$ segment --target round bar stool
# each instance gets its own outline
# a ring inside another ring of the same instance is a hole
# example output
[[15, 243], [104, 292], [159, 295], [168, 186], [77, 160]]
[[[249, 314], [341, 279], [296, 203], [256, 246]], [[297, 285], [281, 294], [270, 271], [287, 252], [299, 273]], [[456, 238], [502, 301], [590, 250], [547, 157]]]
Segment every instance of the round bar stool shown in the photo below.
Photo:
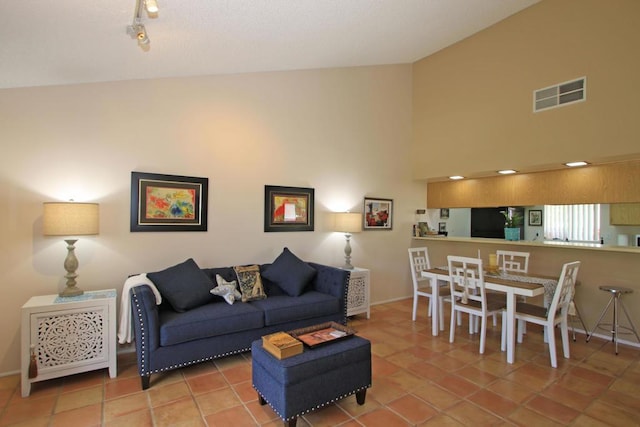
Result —
[[[618, 339], [619, 329], [624, 329], [630, 332], [619, 332], [623, 334], [629, 334], [633, 332], [640, 343], [640, 338], [636, 329], [631, 319], [621, 298], [622, 295], [632, 293], [633, 289], [616, 286], [600, 286], [599, 289], [611, 294], [609, 301], [603, 310], [596, 324], [592, 330], [588, 335], [586, 340], [588, 343], [595, 330], [599, 328], [604, 329], [605, 325], [611, 327], [610, 331], [612, 335], [612, 340], [615, 345], [615, 353], [618, 354]], [[618, 304], [622, 308], [629, 323], [630, 327], [619, 325]], [[613, 305], [613, 323], [601, 323], [601, 322], [611, 305]]]

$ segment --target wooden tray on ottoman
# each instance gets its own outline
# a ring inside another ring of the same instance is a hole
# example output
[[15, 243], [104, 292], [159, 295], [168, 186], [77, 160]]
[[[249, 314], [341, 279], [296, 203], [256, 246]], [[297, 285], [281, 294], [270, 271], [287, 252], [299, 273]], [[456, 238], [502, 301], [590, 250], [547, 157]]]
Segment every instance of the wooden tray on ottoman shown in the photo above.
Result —
[[311, 348], [353, 336], [356, 332], [352, 329], [335, 322], [328, 322], [304, 328], [289, 331], [289, 335], [290, 335], [303, 343], [307, 346]]

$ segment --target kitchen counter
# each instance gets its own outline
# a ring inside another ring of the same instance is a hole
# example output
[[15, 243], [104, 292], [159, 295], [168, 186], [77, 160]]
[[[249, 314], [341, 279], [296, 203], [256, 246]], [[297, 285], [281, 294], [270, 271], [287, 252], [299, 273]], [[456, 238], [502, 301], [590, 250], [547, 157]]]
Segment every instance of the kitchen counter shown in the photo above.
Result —
[[[483, 238], [473, 237], [414, 237], [414, 240], [421, 241], [421, 240], [432, 241], [444, 241], [453, 242], [501, 245], [527, 246], [540, 247], [548, 247], [574, 249], [633, 253], [640, 254], [640, 247], [610, 245], [595, 243], [586, 243], [559, 241], [527, 241], [523, 240], [517, 241], [509, 241], [502, 239]], [[523, 248], [520, 250], [527, 250]]]

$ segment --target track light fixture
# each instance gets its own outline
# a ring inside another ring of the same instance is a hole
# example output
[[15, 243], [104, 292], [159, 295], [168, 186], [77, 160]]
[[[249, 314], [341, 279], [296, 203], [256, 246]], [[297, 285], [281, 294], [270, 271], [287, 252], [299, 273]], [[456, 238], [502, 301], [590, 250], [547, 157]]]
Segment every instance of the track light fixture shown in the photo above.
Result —
[[132, 38], [137, 40], [139, 47], [146, 52], [150, 50], [150, 40], [145, 27], [142, 23], [142, 9], [144, 5], [149, 17], [157, 17], [158, 7], [156, 0], [136, 0], [136, 6], [133, 19], [132, 24], [127, 27], [127, 32]]
[[156, 0], [144, 0], [146, 10], [148, 14], [157, 14], [159, 10], [158, 5]]

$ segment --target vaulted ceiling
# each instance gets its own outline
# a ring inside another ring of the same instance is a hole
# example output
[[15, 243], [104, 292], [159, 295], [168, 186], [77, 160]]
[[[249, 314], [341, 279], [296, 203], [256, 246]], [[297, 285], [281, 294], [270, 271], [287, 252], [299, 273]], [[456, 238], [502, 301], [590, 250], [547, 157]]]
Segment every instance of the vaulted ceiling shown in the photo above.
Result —
[[151, 41], [149, 52], [143, 52], [125, 30], [133, 21], [136, 0], [21, 0], [0, 0], [0, 88], [6, 88], [169, 77], [407, 63], [411, 63], [459, 41], [533, 4], [539, 0], [158, 0], [159, 15], [152, 19], [145, 14], [141, 17]]

